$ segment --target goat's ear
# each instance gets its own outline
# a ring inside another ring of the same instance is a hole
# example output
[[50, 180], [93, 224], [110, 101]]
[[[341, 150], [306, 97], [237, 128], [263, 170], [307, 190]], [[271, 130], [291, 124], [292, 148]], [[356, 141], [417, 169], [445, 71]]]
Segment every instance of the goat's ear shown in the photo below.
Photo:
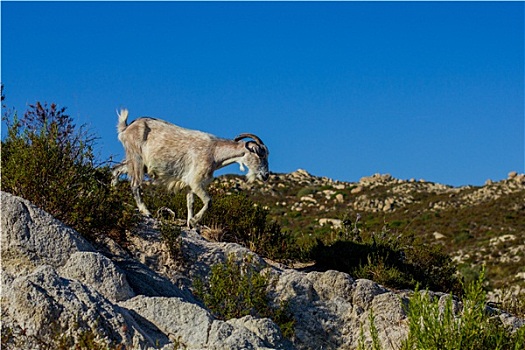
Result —
[[260, 157], [265, 157], [267, 154], [266, 148], [260, 145], [253, 141], [249, 141], [245, 143], [245, 147], [251, 152], [256, 154]]

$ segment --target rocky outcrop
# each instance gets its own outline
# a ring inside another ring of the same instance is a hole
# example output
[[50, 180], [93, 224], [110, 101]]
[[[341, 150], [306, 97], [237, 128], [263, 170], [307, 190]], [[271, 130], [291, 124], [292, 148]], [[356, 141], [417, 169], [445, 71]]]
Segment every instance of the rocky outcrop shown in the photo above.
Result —
[[[2, 234], [2, 334], [7, 349], [32, 349], [49, 348], [50, 344], [73, 344], [89, 335], [94, 343], [109, 346], [121, 345], [130, 349], [173, 349], [175, 344], [191, 349], [232, 349], [267, 348], [284, 349], [292, 347], [289, 341], [284, 339], [277, 326], [270, 320], [255, 320], [250, 317], [227, 321], [216, 320], [186, 289], [177, 287], [177, 279], [171, 280], [138, 261], [131, 255], [126, 256], [121, 249], [104, 247], [102, 251], [112, 257], [114, 261], [98, 252], [77, 233], [25, 200], [3, 192], [1, 196], [2, 212], [1, 220]], [[231, 253], [241, 253], [246, 250], [238, 245], [222, 244], [210, 248], [205, 241], [190, 233], [185, 239], [189, 248], [188, 255], [195, 263], [193, 268], [205, 274], [210, 265]]]
[[93, 246], [86, 241], [76, 232], [63, 224], [29, 202], [13, 196], [7, 193], [1, 192], [2, 212], [2, 228], [1, 243], [2, 251], [7, 253], [12, 252], [18, 257], [30, 264], [48, 264], [54, 266], [61, 266], [68, 260], [70, 255], [78, 251], [94, 251]]
[[[238, 244], [209, 242], [194, 231], [183, 231], [181, 238], [182, 262], [171, 259], [153, 220], [145, 220], [129, 237], [130, 246], [125, 250], [113, 242], [105, 241], [96, 246], [87, 242], [77, 233], [23, 199], [1, 192], [2, 260], [2, 338], [7, 349], [48, 349], [50, 344], [72, 345], [80, 340], [128, 349], [351, 349], [357, 347], [362, 328], [367, 342], [371, 342], [368, 331], [372, 312], [383, 349], [397, 348], [407, 334], [406, 317], [403, 306], [407, 301], [407, 292], [394, 292], [368, 280], [355, 280], [347, 274], [335, 271], [317, 272], [301, 272], [268, 262]], [[285, 339], [278, 326], [271, 319], [248, 316], [224, 321], [217, 319], [191, 293], [192, 279], [208, 277], [212, 265], [229, 257], [254, 263], [262, 273], [269, 273], [273, 281], [269, 294], [273, 303], [287, 302], [296, 321], [294, 339]], [[505, 315], [508, 323], [522, 324], [520, 320]]]

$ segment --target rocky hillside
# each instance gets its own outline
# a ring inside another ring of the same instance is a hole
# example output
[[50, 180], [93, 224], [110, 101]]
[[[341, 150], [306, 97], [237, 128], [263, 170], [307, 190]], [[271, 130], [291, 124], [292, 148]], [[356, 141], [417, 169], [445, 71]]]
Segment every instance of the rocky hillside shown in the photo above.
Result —
[[[2, 345], [7, 349], [34, 349], [67, 348], [72, 343], [83, 344], [89, 348], [146, 349], [332, 349], [357, 347], [361, 326], [369, 330], [369, 316], [372, 309], [383, 349], [397, 348], [407, 333], [406, 317], [402, 304], [407, 302], [408, 292], [391, 291], [369, 280], [355, 280], [347, 274], [335, 271], [317, 272], [301, 272], [275, 264], [270, 264], [238, 244], [209, 242], [193, 231], [182, 231], [181, 250], [183, 259], [173, 260], [161, 239], [156, 220], [145, 220], [135, 231], [129, 233], [129, 246], [124, 249], [108, 238], [94, 245], [86, 241], [76, 232], [25, 200], [2, 192], [1, 197], [2, 300]], [[273, 304], [286, 300], [296, 321], [293, 339], [286, 339], [271, 319], [248, 316], [224, 321], [216, 318], [192, 294], [192, 280], [209, 276], [211, 266], [225, 260], [228, 255], [239, 261], [250, 261], [264, 273], [269, 273], [273, 280], [269, 290]], [[503, 313], [498, 316], [505, 324], [518, 328], [524, 321]], [[366, 341], [371, 342], [369, 333], [365, 332]], [[445, 294], [434, 293], [439, 298]]]
[[326, 240], [346, 232], [355, 227], [371, 232], [394, 235], [412, 233], [425, 238], [429, 244], [442, 244], [450, 255], [456, 260], [462, 273], [466, 276], [475, 274], [482, 265], [486, 265], [491, 288], [517, 291], [525, 289], [525, 175], [510, 171], [507, 179], [496, 182], [488, 180], [484, 186], [470, 186], [456, 187], [420, 180], [400, 180], [388, 175], [375, 174], [353, 183], [337, 181], [324, 177], [312, 176], [303, 169], [287, 174], [273, 174], [267, 183], [246, 184], [240, 176], [222, 176], [212, 185], [232, 191], [244, 192], [256, 202], [269, 208], [271, 215], [283, 228], [291, 231], [304, 242], [316, 238]]
[[[346, 274], [333, 271], [304, 273], [269, 265], [263, 260], [237, 244], [208, 242], [193, 231], [182, 232], [183, 265], [171, 260], [153, 220], [144, 222], [136, 231], [130, 234], [130, 245], [126, 251], [110, 240], [96, 247], [86, 241], [77, 233], [25, 200], [2, 192], [2, 301], [2, 341], [6, 349], [48, 349], [61, 343], [65, 349], [70, 341], [98, 344], [119, 344], [117, 348], [144, 349], [171, 349], [175, 348], [198, 349], [289, 349], [356, 347], [360, 324], [365, 323], [372, 306], [377, 315], [385, 315], [378, 323], [384, 343], [397, 344], [407, 331], [402, 322], [405, 316], [397, 295], [368, 280], [354, 280]], [[213, 264], [222, 261], [231, 253], [240, 261], [248, 254], [263, 269], [267, 269], [275, 278], [272, 294], [275, 302], [285, 299], [290, 301], [290, 307], [298, 321], [293, 342], [284, 338], [275, 323], [269, 319], [257, 319], [250, 316], [224, 321], [216, 319], [192, 294], [189, 288], [196, 277], [208, 275]]]

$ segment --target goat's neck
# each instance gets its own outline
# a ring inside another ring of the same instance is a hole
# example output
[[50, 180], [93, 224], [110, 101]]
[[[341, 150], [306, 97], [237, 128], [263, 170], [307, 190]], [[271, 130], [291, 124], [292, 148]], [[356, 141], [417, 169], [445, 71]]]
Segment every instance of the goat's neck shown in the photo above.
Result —
[[222, 140], [217, 143], [215, 148], [214, 155], [215, 164], [216, 164], [215, 168], [218, 169], [233, 163], [236, 162], [241, 163], [240, 160], [246, 152], [246, 150], [243, 145], [237, 142], [232, 141], [228, 140]]

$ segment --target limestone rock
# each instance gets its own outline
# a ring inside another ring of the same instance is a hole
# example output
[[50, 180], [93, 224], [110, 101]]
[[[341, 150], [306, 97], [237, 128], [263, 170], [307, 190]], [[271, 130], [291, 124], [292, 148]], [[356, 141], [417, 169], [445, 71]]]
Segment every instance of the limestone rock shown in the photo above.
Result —
[[9, 284], [3, 284], [2, 289], [3, 296], [2, 305], [7, 314], [3, 318], [3, 326], [8, 327], [16, 333], [17, 329], [23, 330], [27, 340], [18, 346], [22, 349], [38, 349], [32, 341], [36, 343], [49, 341], [49, 339], [57, 341], [61, 337], [77, 338], [82, 332], [89, 332], [94, 333], [102, 344], [122, 344], [135, 347], [142, 345], [152, 348], [155, 344], [153, 336], [159, 339], [160, 334], [148, 334], [138, 326], [128, 313], [110, 302], [95, 290], [75, 280], [70, 280], [60, 277], [54, 268], [48, 265], [42, 265], [31, 274], [17, 277]]
[[382, 294], [388, 291], [376, 283], [372, 281], [364, 279], [357, 280], [355, 285], [354, 290], [352, 297], [352, 301], [355, 307], [363, 309], [368, 309], [370, 306], [372, 301], [376, 295]]
[[76, 232], [51, 216], [28, 201], [5, 192], [0, 192], [2, 206], [1, 215], [1, 225], [2, 229], [1, 242], [2, 255], [24, 257], [38, 264], [48, 264], [55, 267], [61, 266], [68, 260], [70, 255], [79, 251], [94, 251], [93, 246], [86, 241]]
[[343, 224], [342, 225], [342, 220], [338, 219], [330, 218], [321, 218], [319, 219], [319, 223], [321, 226], [325, 225], [329, 225], [336, 229], [338, 229], [342, 228]]
[[75, 252], [69, 259], [64, 266], [58, 269], [62, 276], [71, 279], [75, 279], [85, 284], [93, 287], [106, 298], [114, 302], [129, 299], [135, 295], [129, 284], [125, 275], [111, 260], [99, 253], [87, 252]]
[[437, 240], [444, 239], [446, 236], [436, 231], [436, 232], [433, 233], [434, 238]]
[[363, 186], [357, 185], [359, 186], [354, 187], [351, 191], [351, 194], [357, 194], [363, 191]]
[[269, 319], [256, 319], [250, 316], [226, 321], [216, 320], [207, 310], [196, 304], [188, 302], [180, 298], [149, 297], [137, 296], [137, 297], [121, 303], [122, 307], [132, 310], [142, 318], [149, 321], [163, 333], [190, 349], [253, 349], [272, 348], [276, 349], [288, 347], [277, 325]]
[[[296, 340], [294, 344], [300, 349], [332, 348], [336, 349], [357, 348], [359, 331], [362, 324], [366, 325], [370, 312], [374, 312], [381, 343], [385, 349], [389, 349], [398, 347], [407, 334], [407, 328], [400, 322], [406, 318], [402, 305], [402, 298], [371, 281], [362, 279], [355, 281], [347, 274], [335, 271], [300, 273], [295, 271], [285, 270], [279, 277], [276, 287], [278, 298], [289, 302], [297, 321], [296, 328]], [[364, 336], [371, 341], [369, 333]]]
[[132, 299], [119, 303], [124, 309], [132, 310], [143, 319], [151, 323], [156, 327], [164, 334], [180, 341], [190, 348], [203, 348], [207, 342], [208, 331], [213, 321], [211, 314], [201, 307], [193, 303], [186, 302], [180, 298], [174, 297], [148, 297], [140, 295]]

